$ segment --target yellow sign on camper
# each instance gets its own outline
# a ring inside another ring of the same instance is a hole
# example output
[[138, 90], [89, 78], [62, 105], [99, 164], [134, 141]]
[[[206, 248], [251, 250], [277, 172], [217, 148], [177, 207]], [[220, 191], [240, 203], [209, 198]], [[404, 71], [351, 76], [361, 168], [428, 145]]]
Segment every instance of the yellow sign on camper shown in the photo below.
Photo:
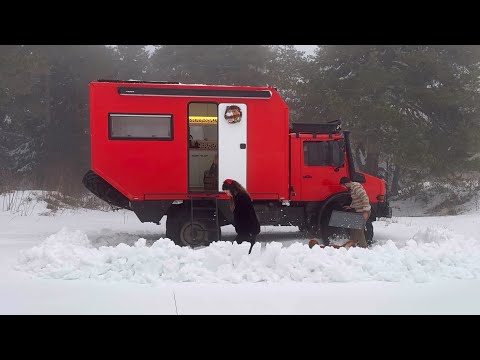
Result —
[[189, 116], [189, 124], [208, 125], [216, 125], [217, 123], [217, 117], [215, 116]]

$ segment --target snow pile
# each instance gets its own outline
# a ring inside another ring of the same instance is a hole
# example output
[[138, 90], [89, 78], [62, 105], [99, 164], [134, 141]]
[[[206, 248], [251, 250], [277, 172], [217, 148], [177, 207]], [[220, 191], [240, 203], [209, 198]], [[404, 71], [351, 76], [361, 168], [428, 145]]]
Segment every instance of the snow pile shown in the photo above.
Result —
[[145, 238], [139, 238], [132, 247], [122, 243], [116, 246], [101, 246], [97, 248], [90, 242], [86, 234], [80, 231], [73, 231], [64, 228], [36, 246], [21, 252], [16, 269], [47, 278], [66, 279], [84, 279], [125, 280], [142, 283], [155, 283], [159, 281], [175, 282], [239, 283], [262, 282], [306, 282], [401, 281], [426, 282], [443, 279], [480, 279], [480, 243], [445, 229], [429, 228], [420, 231], [402, 245], [396, 244], [391, 240], [370, 249], [354, 248], [349, 250], [317, 247], [310, 249], [305, 244], [295, 243], [286, 248], [279, 242], [267, 243], [262, 250], [260, 242], [256, 244], [251, 255], [247, 255], [250, 244], [233, 244], [229, 242], [212, 243], [209, 247], [196, 250], [177, 246], [169, 240], [161, 238], [149, 247]]

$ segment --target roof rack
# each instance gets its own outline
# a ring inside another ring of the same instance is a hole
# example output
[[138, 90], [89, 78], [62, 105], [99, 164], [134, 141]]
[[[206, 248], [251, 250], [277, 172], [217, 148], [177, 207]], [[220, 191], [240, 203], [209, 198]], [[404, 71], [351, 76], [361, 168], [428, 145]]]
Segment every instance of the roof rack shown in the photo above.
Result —
[[98, 79], [97, 82], [104, 82], [123, 83], [145, 83], [164, 84], [180, 84], [179, 82], [169, 81], [153, 81], [133, 80], [116, 80], [102, 79]]
[[337, 119], [326, 123], [292, 123], [290, 130], [290, 132], [296, 133], [296, 137], [298, 137], [300, 133], [312, 133], [314, 137], [318, 134], [327, 134], [331, 135], [332, 134], [341, 132], [341, 119]]

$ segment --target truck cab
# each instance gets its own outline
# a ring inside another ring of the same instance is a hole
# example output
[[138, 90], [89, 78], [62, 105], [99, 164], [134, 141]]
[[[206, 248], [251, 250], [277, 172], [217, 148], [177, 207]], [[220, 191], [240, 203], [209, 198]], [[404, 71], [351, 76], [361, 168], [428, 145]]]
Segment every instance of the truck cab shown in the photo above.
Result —
[[291, 126], [289, 135], [290, 145], [290, 199], [294, 202], [299, 202], [304, 204], [306, 211], [305, 224], [299, 227], [316, 227], [323, 229], [321, 233], [324, 239], [337, 231], [327, 226], [331, 211], [335, 209], [340, 209], [351, 202], [351, 197], [339, 183], [340, 179], [345, 176], [356, 182], [360, 182], [368, 194], [372, 210], [371, 216], [367, 224], [366, 237], [370, 243], [373, 238], [373, 229], [372, 222], [381, 217], [391, 217], [391, 211], [385, 197], [386, 191], [385, 182], [381, 179], [355, 170], [349, 138], [349, 131], [342, 131], [340, 119], [326, 124], [296, 123]]

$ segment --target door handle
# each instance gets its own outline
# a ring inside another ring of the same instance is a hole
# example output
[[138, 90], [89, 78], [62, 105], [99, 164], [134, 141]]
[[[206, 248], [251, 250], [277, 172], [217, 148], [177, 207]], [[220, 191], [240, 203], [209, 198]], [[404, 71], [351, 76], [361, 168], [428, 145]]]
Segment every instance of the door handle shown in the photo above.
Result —
[[240, 149], [246, 149], [246, 144], [244, 143], [240, 143]]
[[310, 175], [304, 175], [303, 178], [312, 178], [312, 176]]

